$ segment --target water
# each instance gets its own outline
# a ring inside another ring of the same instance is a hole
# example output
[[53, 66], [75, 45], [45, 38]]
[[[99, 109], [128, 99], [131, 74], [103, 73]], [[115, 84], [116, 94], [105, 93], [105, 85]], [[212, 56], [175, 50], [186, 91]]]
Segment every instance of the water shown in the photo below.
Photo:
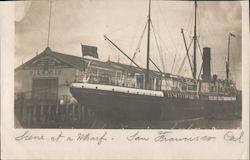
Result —
[[[92, 129], [143, 129], [240, 129], [242, 120], [240, 119], [223, 120], [207, 119], [195, 119], [193, 120], [172, 121], [147, 122], [135, 122], [119, 123], [111, 122], [113, 123], [103, 122], [96, 122], [91, 124], [93, 125], [80, 125], [82, 124], [74, 125], [70, 126], [58, 127], [55, 125], [51, 126], [51, 124], [47, 124], [49, 125], [40, 128], [63, 128]], [[23, 127], [15, 117], [15, 127], [18, 128], [23, 128]], [[27, 127], [30, 128], [34, 128], [32, 127]]]
[[208, 119], [201, 118], [197, 119], [176, 121], [161, 121], [147, 122], [143, 121], [131, 122], [118, 123], [112, 122], [111, 123], [107, 122], [106, 123], [101, 121], [93, 123], [87, 128], [103, 129], [107, 128], [108, 129], [240, 129], [241, 127], [241, 120], [240, 118], [234, 119], [219, 119], [221, 120], [215, 119]]
[[203, 119], [198, 119], [196, 120], [170, 121], [153, 122], [147, 123], [148, 125], [146, 126], [142, 124], [142, 125], [131, 124], [126, 127], [128, 128], [134, 129], [139, 128], [158, 129], [240, 129], [241, 127], [241, 119], [231, 120], [221, 120]]

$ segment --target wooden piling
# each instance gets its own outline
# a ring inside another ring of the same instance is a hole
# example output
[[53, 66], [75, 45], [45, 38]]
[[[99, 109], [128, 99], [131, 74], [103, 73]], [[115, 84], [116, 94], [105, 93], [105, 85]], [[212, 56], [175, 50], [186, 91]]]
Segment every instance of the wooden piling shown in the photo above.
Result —
[[72, 115], [74, 121], [75, 115], [75, 104], [72, 104]]
[[42, 102], [40, 105], [41, 110], [40, 108], [41, 113], [40, 111], [41, 115], [40, 113], [41, 116], [40, 119], [42, 123], [45, 121], [44, 112], [44, 106]]
[[84, 119], [85, 121], [89, 119], [88, 112], [88, 108], [85, 106], [83, 106], [84, 112]]
[[33, 104], [32, 108], [33, 106], [33, 114], [32, 112], [33, 116], [32, 120], [33, 122], [33, 126], [36, 127], [38, 126], [36, 126], [37, 124], [37, 120], [36, 122], [37, 118], [37, 114], [36, 110], [37, 108], [35, 104]]
[[48, 113], [47, 111], [48, 116], [47, 120], [48, 118], [48, 121], [51, 121], [51, 114], [52, 108], [51, 107], [51, 103], [49, 103], [48, 108]]
[[78, 111], [79, 117], [79, 121], [82, 122], [82, 105], [78, 104]]
[[28, 106], [28, 122], [27, 127], [30, 128], [32, 124], [32, 106]]

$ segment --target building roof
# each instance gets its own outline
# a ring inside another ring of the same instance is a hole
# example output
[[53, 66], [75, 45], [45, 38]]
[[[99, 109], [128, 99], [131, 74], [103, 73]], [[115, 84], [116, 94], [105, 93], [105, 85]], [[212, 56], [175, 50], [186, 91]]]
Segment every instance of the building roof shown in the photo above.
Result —
[[84, 60], [85, 64], [83, 63], [83, 59], [82, 57], [70, 55], [62, 53], [61, 53], [51, 50], [48, 46], [45, 50], [38, 55], [37, 55], [28, 61], [16, 68], [16, 70], [24, 69], [27, 65], [28, 66], [34, 61], [44, 56], [51, 56], [61, 61], [74, 68], [76, 68], [80, 70], [83, 70], [84, 66], [84, 64], [86, 68], [87, 63], [90, 61], [92, 61], [91, 65], [99, 65], [99, 67], [108, 67], [105, 63], [97, 60], [88, 59], [84, 58]]
[[90, 59], [84, 58], [84, 64], [83, 62], [83, 58], [78, 56], [75, 56], [57, 52], [52, 50], [48, 47], [47, 48], [38, 55], [37, 55], [28, 61], [16, 68], [16, 70], [24, 69], [25, 67], [30, 66], [31, 63], [36, 60], [44, 56], [51, 56], [63, 62], [72, 67], [76, 68], [82, 71], [85, 66], [86, 68], [88, 64], [91, 60], [91, 66], [93, 66], [110, 69], [121, 70], [126, 70], [137, 73], [142, 73], [142, 72], [139, 68], [132, 66], [114, 62], [110, 61], [105, 62], [93, 59]]
[[[111, 61], [107, 61], [105, 62], [93, 59], [84, 58], [84, 64], [83, 62], [83, 58], [78, 56], [75, 56], [57, 52], [52, 50], [48, 47], [46, 49], [38, 55], [34, 57], [25, 63], [15, 69], [16, 70], [24, 69], [25, 68], [31, 64], [36, 60], [43, 57], [44, 56], [51, 56], [63, 62], [69, 66], [75, 68], [80, 69], [78, 70], [83, 70], [84, 66], [86, 68], [89, 62], [91, 61], [91, 66], [94, 66], [107, 69], [110, 69], [122, 71], [127, 71], [133, 73], [137, 73], [142, 74], [146, 72], [146, 69], [142, 68], [142, 70], [137, 67], [130, 65], [128, 65]], [[155, 76], [161, 76], [162, 73], [158, 72], [159, 71], [150, 70], [150, 75]], [[165, 76], [168, 77], [171, 75], [168, 73], [164, 73]]]

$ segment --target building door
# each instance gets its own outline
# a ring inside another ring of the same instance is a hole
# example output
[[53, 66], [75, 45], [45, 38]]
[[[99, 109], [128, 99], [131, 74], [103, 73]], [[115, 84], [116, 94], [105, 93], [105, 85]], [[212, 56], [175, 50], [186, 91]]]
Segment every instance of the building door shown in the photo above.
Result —
[[58, 96], [58, 78], [49, 78], [45, 77], [47, 78], [33, 78], [32, 89], [32, 99], [36, 101], [56, 101]]

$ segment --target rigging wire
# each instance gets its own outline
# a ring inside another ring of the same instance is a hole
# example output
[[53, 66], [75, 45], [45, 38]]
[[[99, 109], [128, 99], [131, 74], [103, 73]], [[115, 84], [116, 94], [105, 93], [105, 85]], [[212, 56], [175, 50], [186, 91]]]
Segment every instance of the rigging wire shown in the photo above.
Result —
[[[187, 19], [186, 23], [187, 23], [186, 27], [187, 25], [187, 30], [190, 30], [190, 35], [193, 35], [192, 34], [192, 30], [190, 29], [192, 26], [194, 20], [193, 15], [192, 9], [193, 11], [194, 9], [194, 5], [193, 7], [192, 3], [188, 3], [190, 4], [189, 11], [188, 9], [189, 16], [187, 16], [186, 21]], [[179, 69], [177, 73], [178, 74], [180, 74], [181, 73], [184, 66], [185, 61], [186, 61], [187, 56], [185, 53], [185, 55], [180, 66], [179, 65]], [[193, 38], [191, 38], [191, 41], [189, 45], [188, 50], [189, 50], [192, 44], [193, 40]], [[183, 51], [185, 49], [182, 49], [182, 53]], [[188, 36], [190, 37], [192, 36], [190, 36]], [[186, 71], [185, 69], [184, 71]]]
[[[134, 60], [136, 56], [137, 53], [140, 52], [140, 49], [144, 34], [145, 34], [145, 31], [147, 27], [148, 23], [146, 23], [144, 27], [143, 31], [141, 35], [137, 46], [134, 52], [134, 54], [132, 58], [132, 60]], [[132, 62], [129, 64], [132, 65]]]
[[[186, 54], [185, 56], [178, 71], [177, 73], [180, 74], [183, 68], [185, 60], [186, 60], [187, 56]], [[192, 39], [189, 45], [188, 50], [189, 50], [192, 44], [193, 40], [194, 39]]]
[[[200, 45], [198, 39], [197, 42], [200, 53], [201, 57], [203, 57], [203, 53], [202, 53]], [[203, 58], [202, 60], [201, 66], [198, 77], [198, 80], [201, 74], [201, 72], [203, 68]]]
[[121, 27], [120, 27], [116, 29], [112, 29], [112, 32], [107, 33], [104, 35], [110, 35], [108, 36], [113, 35], [116, 33], [120, 33], [119, 32], [127, 30], [127, 29], [133, 25], [134, 25], [134, 23], [130, 23], [128, 24], [124, 27], [125, 26]]
[[192, 11], [191, 10], [190, 14], [190, 18], [189, 25], [187, 27], [187, 32], [189, 29], [189, 35], [190, 39], [193, 39], [193, 33], [194, 35], [193, 31], [194, 33], [193, 27], [194, 29], [194, 19], [195, 19], [193, 15], [195, 13], [192, 12], [193, 11], [195, 10], [195, 6], [191, 5], [194, 7], [192, 7]]
[[174, 59], [172, 66], [170, 74], [171, 72], [171, 75], [174, 67], [174, 66], [176, 58], [176, 53]]
[[193, 6], [191, 8], [189, 17], [190, 17], [187, 25], [187, 29], [185, 30], [190, 31], [189, 33], [189, 37], [192, 39], [193, 38], [192, 33], [193, 29], [192, 31], [194, 21], [193, 12], [191, 11], [193, 11], [195, 7], [194, 8], [193, 4], [190, 4]]
[[[210, 41], [211, 42], [216, 46], [223, 46], [220, 40], [218, 43], [218, 39], [216, 42], [216, 38], [215, 38], [213, 33], [212, 35], [211, 28], [214, 28], [213, 22], [212, 24], [209, 18], [205, 18], [204, 22], [203, 20], [205, 26], [207, 27], [202, 28], [205, 30], [203, 30], [207, 36]], [[201, 4], [199, 8], [198, 7], [198, 12], [200, 12], [200, 8], [202, 9], [203, 6]], [[227, 59], [225, 57], [225, 54], [224, 56], [220, 54], [217, 55], [222, 56], [221, 58], [223, 59]], [[213, 67], [215, 65], [211, 65], [211, 70], [214, 70]], [[213, 63], [213, 61], [210, 62]]]
[[161, 74], [162, 72], [160, 69], [150, 57], [149, 60], [156, 68]]
[[[112, 31], [105, 34], [106, 35], [112, 36], [113, 34], [113, 36], [118, 34], [119, 35], [121, 33], [125, 33], [123, 32], [129, 29], [127, 28], [133, 28], [131, 27], [135, 28], [134, 27], [133, 25], [136, 23], [131, 23], [118, 27], [117, 28], [112, 30]], [[127, 39], [117, 39], [120, 41], [125, 41], [126, 44], [130, 44], [128, 45], [129, 47], [128, 51], [131, 52], [132, 49], [133, 51], [132, 47], [133, 48], [134, 41], [137, 37], [137, 36], [139, 37], [137, 33], [135, 31], [134, 34], [128, 36], [131, 36]], [[136, 25], [135, 29], [136, 27], [138, 31], [138, 27], [139, 29], [141, 25]]]
[[[165, 60], [166, 63], [167, 61], [166, 57], [167, 53], [165, 51], [166, 50], [169, 54], [170, 52], [164, 43], [163, 45], [165, 49], [165, 50], [163, 50], [161, 46], [163, 46], [161, 45], [163, 44], [159, 45], [161, 52], [163, 55], [164, 59], [162, 60]], [[156, 33], [158, 37], [160, 42], [164, 42], [163, 41], [159, 33], [157, 31]], [[164, 64], [165, 68], [165, 73], [167, 69], [167, 68], [166, 64], [165, 66]]]
[[[210, 18], [205, 18], [204, 23], [205, 21], [205, 26], [207, 27], [204, 27], [204, 31], [208, 34], [206, 35], [211, 35], [207, 37], [209, 38], [211, 42], [216, 43], [217, 46], [221, 46], [221, 44], [218, 45], [216, 40], [215, 42], [215, 39], [213, 35], [215, 34], [212, 34], [210, 27], [212, 26], [212, 28], [214, 28], [212, 24], [209, 19]], [[198, 9], [199, 15], [201, 11], [200, 12], [200, 8], [202, 8], [202, 5], [200, 5], [200, 7]]]
[[[176, 54], [177, 52], [177, 58], [180, 52], [177, 47], [175, 43], [174, 42], [173, 37], [170, 31], [169, 32], [168, 24], [166, 18], [162, 12], [162, 9], [160, 5], [157, 5], [159, 9], [160, 13], [160, 14], [163, 18], [163, 22], [166, 27], [167, 31], [169, 35], [170, 39], [171, 42], [174, 47]], [[164, 49], [165, 47], [167, 51], [167, 48], [164, 42]], [[160, 41], [161, 39], [161, 37], [159, 36]], [[169, 53], [171, 53], [170, 51]], [[166, 53], [165, 54], [166, 56]]]
[[[197, 19], [198, 17], [198, 30], [199, 38], [202, 37], [203, 37], [202, 31], [203, 33], [202, 29], [203, 30], [201, 23], [200, 12], [200, 11], [198, 6]], [[202, 43], [201, 46], [203, 46]]]
[[153, 31], [155, 40], [159, 54], [160, 58], [162, 64], [163, 72], [165, 72], [164, 60], [160, 49], [158, 41], [156, 35], [154, 26], [151, 20], [151, 24]]
[[[156, 28], [157, 26], [156, 24], [154, 29], [155, 33], [154, 33], [158, 40], [159, 44], [159, 50], [160, 48], [159, 54], [162, 54], [162, 59], [164, 60], [161, 60], [165, 63], [163, 64], [164, 68], [164, 72], [166, 72], [167, 68], [167, 67], [166, 63], [167, 65], [166, 51], [165, 53], [162, 47], [164, 45], [160, 42], [164, 42], [161, 40], [160, 34], [161, 32], [160, 27]], [[158, 22], [158, 26], [160, 26], [159, 21], [155, 21]], [[153, 23], [153, 20], [152, 23], [154, 24], [156, 23]]]
[[187, 11], [189, 14], [190, 15], [186, 16], [186, 18], [184, 22], [185, 25], [186, 23], [187, 28], [185, 29], [190, 29], [188, 27], [192, 26], [192, 21], [193, 15], [192, 17], [193, 12], [192, 12], [194, 7], [192, 3], [189, 3], [189, 7]]
[[202, 49], [202, 44], [200, 44], [199, 38], [201, 37], [202, 29], [201, 25], [200, 12], [199, 8], [198, 6], [198, 11], [197, 15], [198, 19], [198, 35], [199, 35], [197, 39], [197, 43], [198, 45], [199, 51], [201, 58], [201, 64], [199, 73], [198, 78], [199, 81], [201, 74], [202, 69], [203, 71], [203, 53], [201, 47]]
[[231, 76], [231, 80], [234, 81], [234, 78], [231, 71], [229, 71], [229, 75]]
[[119, 55], [120, 53], [113, 48], [111, 44], [106, 41], [106, 43], [109, 47], [113, 53], [118, 55], [118, 64], [119, 62]]
[[[141, 32], [141, 28], [140, 30], [141, 27], [141, 23], [140, 25], [137, 25], [136, 29], [131, 39], [132, 39], [130, 43], [129, 53], [133, 52], [135, 46], [134, 45], [137, 41], [138, 36], [140, 38], [141, 37], [139, 32], [140, 32]], [[138, 30], [140, 31], [138, 32], [137, 33]]]
[[[199, 10], [197, 14], [198, 20], [197, 18], [198, 23], [197, 25], [198, 27], [197, 26], [198, 30], [198, 35], [200, 35], [201, 31], [201, 24], [200, 17], [200, 13]], [[201, 58], [202, 60], [202, 53], [201, 46], [199, 42], [199, 40], [200, 36], [197, 36], [197, 42]], [[178, 72], [180, 73], [181, 72], [184, 65], [184, 63], [186, 59], [187, 56], [185, 56], [183, 61], [182, 62], [181, 67], [180, 67]], [[199, 79], [203, 66], [203, 59], [202, 62], [198, 78]], [[190, 47], [193, 41], [193, 36], [192, 39], [189, 47]], [[192, 34], [192, 30], [190, 33]], [[192, 22], [191, 24], [193, 24]], [[188, 49], [189, 51], [189, 48]]]

